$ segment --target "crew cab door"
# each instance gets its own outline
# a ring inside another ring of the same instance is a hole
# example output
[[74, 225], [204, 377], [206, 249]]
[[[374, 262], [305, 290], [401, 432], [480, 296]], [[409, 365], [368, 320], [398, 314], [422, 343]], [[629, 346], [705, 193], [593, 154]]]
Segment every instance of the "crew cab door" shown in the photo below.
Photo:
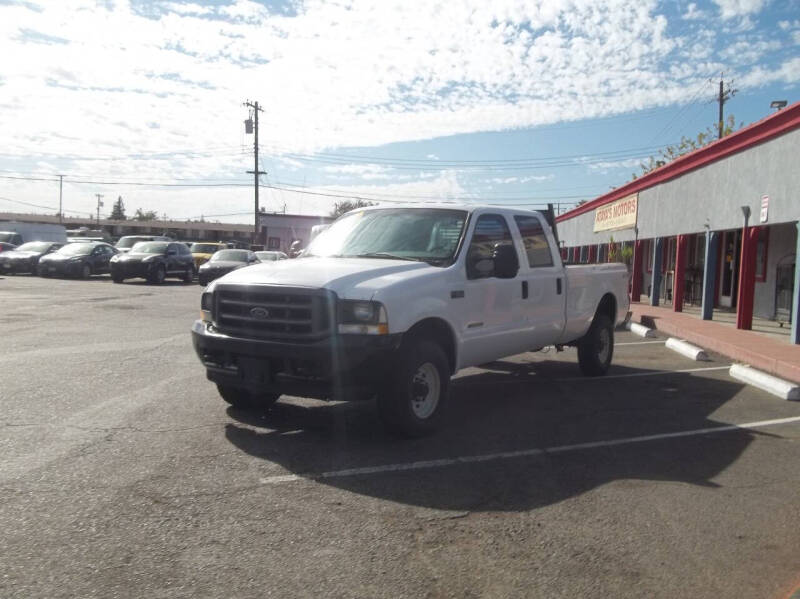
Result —
[[547, 236], [541, 218], [535, 214], [514, 215], [514, 231], [519, 235], [525, 254], [521, 267], [519, 277], [521, 281], [525, 318], [528, 328], [529, 350], [555, 344], [560, 341], [565, 323], [565, 308], [566, 284], [563, 266]]
[[463, 298], [452, 294], [453, 316], [459, 327], [462, 340], [459, 362], [459, 368], [481, 364], [530, 349], [531, 345], [525, 339], [526, 322], [522, 304], [521, 283], [517, 273], [511, 278], [494, 268], [494, 257], [501, 246], [506, 246], [517, 255], [517, 269], [519, 252], [513, 240], [508, 220], [501, 214], [481, 214], [475, 224], [467, 248], [465, 261]]

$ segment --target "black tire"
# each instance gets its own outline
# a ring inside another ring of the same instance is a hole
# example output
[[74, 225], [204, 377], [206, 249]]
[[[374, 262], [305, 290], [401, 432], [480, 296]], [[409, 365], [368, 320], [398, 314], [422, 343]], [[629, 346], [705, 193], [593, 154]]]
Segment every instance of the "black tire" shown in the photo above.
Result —
[[377, 403], [379, 414], [386, 428], [393, 432], [406, 437], [421, 437], [432, 433], [438, 429], [444, 421], [447, 403], [450, 377], [450, 371], [446, 354], [439, 345], [434, 342], [422, 339], [411, 341], [402, 345], [386, 386], [378, 394]]
[[193, 267], [189, 267], [183, 276], [183, 282], [186, 284], [190, 284], [193, 282], [194, 278], [194, 269]]
[[265, 411], [271, 407], [279, 398], [280, 394], [269, 393], [257, 394], [243, 388], [219, 385], [217, 385], [218, 391], [223, 400], [238, 409], [250, 411]]
[[113, 282], [117, 284], [123, 283], [124, 279], [122, 277], [115, 275], [111, 274], [113, 275], [111, 277]]
[[148, 279], [150, 283], [159, 285], [163, 283], [166, 277], [166, 272], [165, 268], [163, 264], [157, 265], [152, 273]]
[[613, 357], [614, 341], [614, 334], [613, 325], [609, 317], [604, 314], [597, 314], [585, 336], [577, 344], [579, 366], [582, 373], [586, 376], [601, 376], [607, 373]]
[[89, 279], [91, 276], [91, 267], [87, 264], [83, 264], [81, 270], [81, 278], [84, 279]]

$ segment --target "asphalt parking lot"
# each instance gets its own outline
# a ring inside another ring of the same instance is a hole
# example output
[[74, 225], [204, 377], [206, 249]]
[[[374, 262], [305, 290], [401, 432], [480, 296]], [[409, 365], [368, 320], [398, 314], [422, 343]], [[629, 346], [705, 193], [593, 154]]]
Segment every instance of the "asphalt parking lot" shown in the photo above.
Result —
[[0, 597], [691, 597], [786, 598], [800, 585], [800, 404], [780, 400], [729, 378], [724, 357], [694, 363], [664, 348], [663, 342], [619, 333], [612, 372], [602, 380], [581, 378], [573, 351], [526, 354], [459, 373], [452, 387], [448, 428], [435, 436], [411, 441], [391, 437], [381, 429], [373, 403], [333, 403], [285, 397], [266, 415], [256, 416], [232, 410], [219, 399], [191, 348], [189, 328], [198, 313], [201, 287], [171, 281], [158, 287], [136, 282], [115, 286], [105, 276], [82, 282], [19, 276], [0, 279], [0, 401], [3, 413], [0, 476]]

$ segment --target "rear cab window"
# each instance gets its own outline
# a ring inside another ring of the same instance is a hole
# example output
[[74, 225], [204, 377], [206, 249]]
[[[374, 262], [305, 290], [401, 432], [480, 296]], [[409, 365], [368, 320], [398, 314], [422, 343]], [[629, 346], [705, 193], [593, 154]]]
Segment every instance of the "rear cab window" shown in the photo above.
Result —
[[514, 220], [523, 243], [524, 249], [527, 256], [529, 268], [546, 267], [553, 266], [552, 250], [549, 244], [542, 224], [538, 217], [531, 215], [515, 215]]

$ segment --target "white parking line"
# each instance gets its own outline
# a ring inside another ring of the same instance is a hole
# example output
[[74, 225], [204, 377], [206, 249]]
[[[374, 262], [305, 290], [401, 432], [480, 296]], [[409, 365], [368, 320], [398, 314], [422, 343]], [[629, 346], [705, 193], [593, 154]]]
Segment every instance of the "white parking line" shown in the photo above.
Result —
[[587, 377], [583, 376], [554, 379], [558, 382], [572, 381], [579, 380], [595, 382], [612, 379], [638, 377], [664, 375], [664, 374], [687, 373], [724, 370], [728, 370], [730, 365], [722, 366], [696, 368], [690, 369], [668, 370], [633, 373], [610, 375], [606, 375], [598, 377]]
[[615, 347], [622, 346], [640, 345], [645, 344], [665, 344], [667, 340], [653, 340], [651, 341], [643, 341], [631, 342], [615, 343], [614, 345]]
[[456, 465], [529, 457], [638, 443], [711, 434], [725, 432], [763, 428], [779, 425], [800, 422], [800, 416], [786, 418], [751, 422], [675, 432], [558, 446], [449, 458], [338, 470], [306, 475], [288, 474], [271, 476], [260, 479], [262, 484], [276, 484], [308, 480], [323, 480], [368, 475], [421, 470], [446, 467]]

